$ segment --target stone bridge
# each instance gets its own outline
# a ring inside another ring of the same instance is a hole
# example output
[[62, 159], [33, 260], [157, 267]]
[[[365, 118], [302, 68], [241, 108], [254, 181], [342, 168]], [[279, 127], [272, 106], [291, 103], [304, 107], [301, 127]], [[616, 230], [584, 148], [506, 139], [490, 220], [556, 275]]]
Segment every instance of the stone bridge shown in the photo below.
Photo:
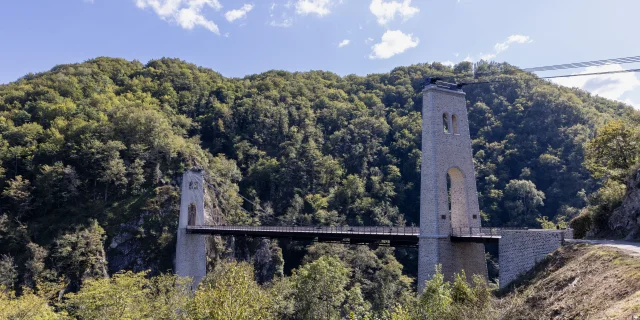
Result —
[[455, 87], [430, 81], [423, 93], [422, 152], [420, 209], [420, 227], [367, 227], [357, 226], [321, 227], [279, 226], [219, 226], [205, 224], [204, 203], [204, 190], [205, 184], [201, 170], [192, 169], [185, 172], [182, 183], [182, 192], [175, 262], [175, 270], [178, 275], [192, 277], [196, 285], [206, 274], [206, 249], [204, 235], [221, 235], [300, 239], [357, 244], [375, 243], [393, 246], [417, 246], [419, 255], [418, 276], [418, 290], [422, 291], [424, 284], [433, 274], [437, 264], [441, 264], [443, 273], [448, 280], [452, 280], [454, 273], [464, 270], [469, 277], [476, 273], [487, 277], [487, 265], [485, 255], [485, 242], [498, 242], [500, 271], [499, 277], [501, 288], [507, 285], [519, 275], [531, 269], [537, 262], [562, 245], [565, 239], [572, 239], [572, 230], [539, 230], [482, 228], [480, 217], [465, 96], [464, 92]]

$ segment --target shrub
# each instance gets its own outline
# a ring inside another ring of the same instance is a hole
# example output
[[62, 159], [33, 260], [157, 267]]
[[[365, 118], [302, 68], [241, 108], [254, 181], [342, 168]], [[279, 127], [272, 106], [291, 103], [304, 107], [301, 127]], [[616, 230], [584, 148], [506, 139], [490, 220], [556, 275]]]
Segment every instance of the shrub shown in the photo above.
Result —
[[569, 225], [574, 231], [574, 238], [583, 238], [586, 236], [587, 232], [591, 230], [593, 222], [591, 214], [588, 209], [583, 209], [581, 213], [570, 221]]

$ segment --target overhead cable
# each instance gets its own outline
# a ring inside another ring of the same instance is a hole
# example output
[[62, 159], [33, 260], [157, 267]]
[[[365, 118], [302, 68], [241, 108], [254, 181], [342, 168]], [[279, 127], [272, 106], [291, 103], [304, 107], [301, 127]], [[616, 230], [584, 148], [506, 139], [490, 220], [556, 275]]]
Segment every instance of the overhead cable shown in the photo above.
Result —
[[608, 65], [615, 64], [623, 64], [640, 62], [640, 55], [631, 57], [608, 59], [591, 61], [572, 63], [554, 65], [521, 69], [522, 71], [531, 72], [535, 72], [567, 69], [580, 68], [598, 66]]

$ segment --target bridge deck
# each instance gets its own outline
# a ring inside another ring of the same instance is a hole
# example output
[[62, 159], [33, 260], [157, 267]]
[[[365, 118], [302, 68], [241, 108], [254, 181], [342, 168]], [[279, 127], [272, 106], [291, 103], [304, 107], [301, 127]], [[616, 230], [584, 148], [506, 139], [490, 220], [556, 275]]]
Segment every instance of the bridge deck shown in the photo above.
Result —
[[243, 236], [273, 238], [286, 238], [316, 240], [322, 242], [341, 242], [348, 238], [350, 243], [371, 243], [383, 240], [390, 241], [390, 245], [395, 246], [415, 246], [418, 242], [419, 228], [415, 227], [350, 227], [346, 226], [340, 227], [309, 227], [297, 226], [293, 227], [281, 226], [187, 226], [187, 233], [202, 234], [232, 235]]
[[[332, 227], [278, 226], [220, 226], [198, 225], [196, 226], [187, 226], [187, 233], [197, 234], [228, 235], [270, 238], [285, 238], [307, 240], [313, 240], [323, 242], [345, 242], [357, 244], [389, 241], [389, 246], [417, 246], [420, 232], [418, 227], [345, 226]], [[490, 242], [497, 242], [501, 237], [499, 228], [465, 228], [458, 230], [452, 230], [451, 241], [456, 242], [475, 242], [479, 243]]]

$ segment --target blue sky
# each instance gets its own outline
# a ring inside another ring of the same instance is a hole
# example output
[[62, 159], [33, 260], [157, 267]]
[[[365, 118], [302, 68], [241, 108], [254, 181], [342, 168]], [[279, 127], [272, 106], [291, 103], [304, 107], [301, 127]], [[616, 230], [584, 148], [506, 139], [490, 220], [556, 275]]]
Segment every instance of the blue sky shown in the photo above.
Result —
[[[79, 62], [99, 56], [110, 56], [143, 61], [163, 57], [176, 57], [217, 71], [226, 76], [237, 77], [277, 69], [293, 71], [326, 70], [342, 75], [387, 72], [396, 66], [435, 61], [455, 63], [465, 60], [476, 61], [483, 58], [528, 67], [640, 55], [640, 42], [636, 41], [633, 25], [640, 7], [640, 1], [553, 0], [520, 1], [504, 0], [257, 0], [251, 1], [203, 0], [5, 0], [0, 5], [0, 84], [13, 81], [30, 72], [46, 71], [58, 64]], [[557, 81], [564, 85], [580, 87], [599, 95], [640, 106], [640, 81], [637, 74], [629, 73], [596, 78], [578, 77]], [[561, 73], [575, 73], [638, 67], [638, 65], [611, 65], [588, 69], [565, 70]]]

